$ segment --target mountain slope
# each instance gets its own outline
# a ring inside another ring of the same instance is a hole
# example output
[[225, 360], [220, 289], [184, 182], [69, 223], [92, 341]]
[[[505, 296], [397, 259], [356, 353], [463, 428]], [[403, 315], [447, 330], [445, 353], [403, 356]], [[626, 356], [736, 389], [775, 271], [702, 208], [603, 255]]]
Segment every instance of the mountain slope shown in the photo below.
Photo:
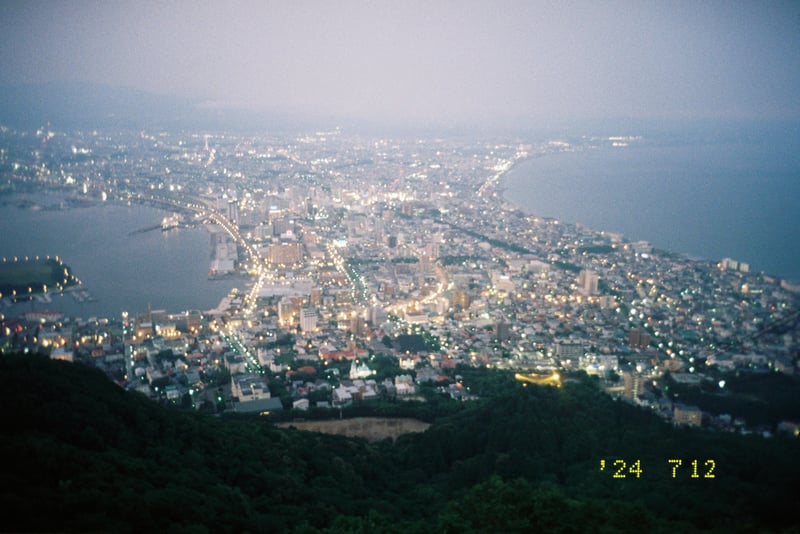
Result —
[[[798, 441], [766, 440], [673, 429], [650, 414], [607, 398], [586, 378], [559, 389], [520, 386], [499, 374], [497, 397], [441, 418], [424, 434], [402, 436], [395, 445], [276, 428], [258, 418], [212, 418], [161, 407], [138, 395], [124, 392], [93, 369], [34, 356], [0, 356], [0, 387], [4, 401], [0, 422], [4, 437], [0, 442], [4, 462], [0, 504], [4, 531], [100, 531], [133, 532], [156, 530], [203, 532], [284, 531], [523, 532], [534, 530], [574, 532], [662, 531], [779, 531], [800, 525], [793, 515]], [[715, 479], [703, 478], [703, 460], [716, 460]], [[626, 460], [625, 478], [614, 478], [613, 459]], [[676, 478], [670, 478], [670, 458], [684, 459]], [[690, 461], [700, 459], [700, 478], [691, 478]], [[602, 458], [609, 464], [607, 470], [598, 469]], [[641, 472], [631, 469], [638, 458]]]

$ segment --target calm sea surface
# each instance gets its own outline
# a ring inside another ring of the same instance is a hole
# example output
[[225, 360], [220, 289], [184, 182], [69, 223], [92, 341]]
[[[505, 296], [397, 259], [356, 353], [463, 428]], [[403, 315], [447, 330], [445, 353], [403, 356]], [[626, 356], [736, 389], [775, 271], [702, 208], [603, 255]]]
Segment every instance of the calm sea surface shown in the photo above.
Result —
[[[204, 228], [184, 229], [163, 232], [159, 230], [129, 234], [135, 231], [159, 224], [168, 212], [146, 207], [126, 207], [110, 204], [57, 211], [22, 209], [12, 205], [0, 206], [0, 257], [59, 256], [81, 280], [96, 302], [79, 302], [71, 296], [54, 296], [51, 303], [34, 302], [17, 305], [13, 309], [55, 309], [72, 316], [89, 317], [119, 317], [122, 310], [128, 310], [132, 314], [146, 311], [148, 306], [173, 312], [195, 309], [202, 310], [213, 309], [232, 287], [244, 287], [245, 279], [208, 280], [209, 260], [211, 251], [209, 234]], [[13, 196], [2, 199], [14, 203], [21, 197]], [[0, 312], [10, 314], [6, 307]], [[54, 200], [50, 198], [44, 204]]]
[[527, 213], [585, 225], [593, 229], [621, 233], [628, 239], [649, 241], [655, 247], [702, 259], [717, 260], [727, 256], [750, 264], [753, 269], [800, 282], [800, 147], [791, 139], [777, 138], [769, 141], [660, 146], [645, 142], [625, 148], [607, 148], [555, 154], [529, 159], [516, 167], [507, 175], [505, 197]]

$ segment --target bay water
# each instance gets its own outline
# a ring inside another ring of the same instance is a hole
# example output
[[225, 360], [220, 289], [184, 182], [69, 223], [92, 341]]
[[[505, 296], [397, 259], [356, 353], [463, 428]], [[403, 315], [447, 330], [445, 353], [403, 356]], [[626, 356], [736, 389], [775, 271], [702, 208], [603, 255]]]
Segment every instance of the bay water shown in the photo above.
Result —
[[505, 198], [527, 213], [538, 216], [555, 218], [565, 223], [579, 223], [596, 230], [620, 233], [628, 239], [649, 241], [654, 247], [700, 259], [717, 260], [727, 257], [749, 263], [752, 271], [762, 271], [775, 276], [800, 282], [800, 145], [794, 136], [774, 135], [768, 138], [659, 143], [645, 138], [620, 148], [605, 144], [596, 148], [554, 153], [524, 160], [508, 173], [505, 180]]
[[[58, 210], [21, 208], [17, 206], [20, 196], [6, 197], [0, 213], [0, 256], [10, 259], [14, 257], [59, 256], [82, 282], [82, 287], [89, 292], [91, 299], [80, 301], [67, 292], [63, 296], [51, 295], [52, 302], [33, 301], [0, 310], [8, 316], [30, 309], [45, 309], [61, 311], [69, 316], [118, 318], [123, 310], [133, 314], [146, 312], [149, 307], [175, 312], [212, 309], [235, 287], [244, 287], [245, 279], [208, 280], [211, 243], [209, 232], [204, 227], [184, 228], [164, 232], [160, 229], [141, 231], [158, 225], [169, 212], [149, 207], [102, 204]], [[45, 205], [53, 204], [53, 198], [31, 197], [31, 201]]]

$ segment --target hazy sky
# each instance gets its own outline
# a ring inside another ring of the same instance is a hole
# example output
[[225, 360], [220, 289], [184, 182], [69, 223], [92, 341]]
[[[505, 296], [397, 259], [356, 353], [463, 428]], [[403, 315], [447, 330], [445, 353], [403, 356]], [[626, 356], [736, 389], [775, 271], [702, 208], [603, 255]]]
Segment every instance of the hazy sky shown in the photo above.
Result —
[[424, 120], [463, 122], [525, 118], [800, 117], [800, 2], [608, 1], [342, 1], [220, 2], [72, 1], [5, 1], [0, 3], [0, 84], [66, 80], [96, 82], [200, 99], [210, 106], [232, 106], [260, 110], [386, 120]]

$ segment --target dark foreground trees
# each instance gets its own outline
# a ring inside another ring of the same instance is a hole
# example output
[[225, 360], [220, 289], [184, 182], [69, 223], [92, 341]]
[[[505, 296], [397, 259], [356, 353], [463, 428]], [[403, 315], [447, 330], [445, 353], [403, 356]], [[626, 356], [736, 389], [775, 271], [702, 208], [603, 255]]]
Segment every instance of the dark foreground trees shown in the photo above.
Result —
[[[124, 392], [93, 369], [31, 356], [0, 357], [0, 390], [5, 398], [0, 416], [3, 483], [0, 487], [0, 511], [5, 531], [39, 531], [316, 532], [479, 532], [760, 531], [783, 531], [800, 526], [793, 509], [796, 493], [798, 442], [673, 429], [650, 414], [607, 398], [589, 380], [578, 380], [561, 388], [523, 387], [496, 377], [496, 397], [443, 413], [426, 433], [378, 443], [277, 428], [263, 419], [212, 417], [163, 408], [141, 396]], [[690, 469], [671, 477], [669, 458], [716, 460], [716, 479], [692, 478]], [[639, 462], [641, 472], [625, 471], [626, 478], [613, 478], [614, 470], [600, 470], [600, 460]]]

